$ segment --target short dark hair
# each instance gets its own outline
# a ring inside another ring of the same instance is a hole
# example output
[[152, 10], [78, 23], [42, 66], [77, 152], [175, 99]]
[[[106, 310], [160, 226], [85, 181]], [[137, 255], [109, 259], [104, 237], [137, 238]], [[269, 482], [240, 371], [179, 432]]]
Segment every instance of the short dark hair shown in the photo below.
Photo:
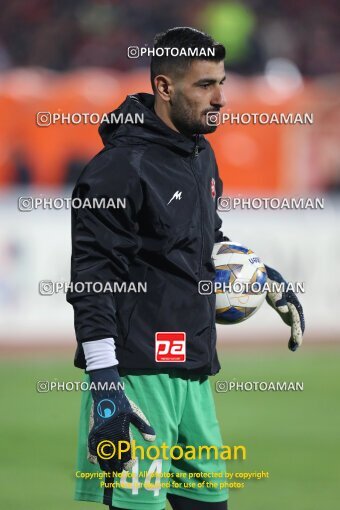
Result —
[[[173, 56], [165, 53], [159, 57], [157, 54], [152, 55], [150, 68], [151, 74], [151, 82], [153, 91], [155, 92], [154, 79], [157, 75], [162, 74], [183, 72], [190, 67], [193, 60], [207, 60], [219, 62], [225, 59], [226, 51], [224, 46], [215, 41], [212, 37], [205, 33], [196, 29], [189, 27], [176, 27], [169, 29], [165, 32], [157, 34], [154, 39], [154, 51], [158, 48], [175, 48], [188, 50], [191, 47], [191, 55], [185, 55]], [[203, 49], [203, 56], [192, 56], [194, 47], [199, 50]]]

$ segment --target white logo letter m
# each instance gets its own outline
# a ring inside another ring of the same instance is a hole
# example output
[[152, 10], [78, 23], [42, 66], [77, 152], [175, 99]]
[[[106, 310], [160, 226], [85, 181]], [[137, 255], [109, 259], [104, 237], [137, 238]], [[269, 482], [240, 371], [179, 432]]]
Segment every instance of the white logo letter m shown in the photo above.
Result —
[[172, 197], [169, 201], [167, 205], [169, 205], [174, 199], [179, 200], [182, 198], [182, 192], [180, 191], [176, 191]]

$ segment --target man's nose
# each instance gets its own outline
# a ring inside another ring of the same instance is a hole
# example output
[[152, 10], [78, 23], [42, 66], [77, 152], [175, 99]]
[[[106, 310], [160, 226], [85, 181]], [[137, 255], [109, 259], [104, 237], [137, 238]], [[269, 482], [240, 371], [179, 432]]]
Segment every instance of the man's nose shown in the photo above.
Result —
[[211, 100], [211, 104], [212, 106], [221, 108], [226, 105], [226, 101], [224, 93], [223, 88], [220, 88], [214, 95]]

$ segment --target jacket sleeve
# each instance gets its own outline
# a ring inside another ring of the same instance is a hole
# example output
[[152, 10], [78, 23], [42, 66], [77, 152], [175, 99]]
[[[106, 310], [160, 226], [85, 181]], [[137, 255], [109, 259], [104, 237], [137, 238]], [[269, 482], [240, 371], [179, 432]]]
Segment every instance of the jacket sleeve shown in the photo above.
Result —
[[216, 198], [215, 224], [215, 243], [231, 240], [228, 237], [224, 236], [223, 232], [221, 231], [222, 221], [217, 212], [217, 210], [219, 199], [222, 195], [223, 191], [223, 183], [219, 176], [218, 167], [216, 161], [215, 162], [216, 171], [215, 176]]
[[[72, 240], [71, 281], [66, 300], [73, 305], [75, 331], [78, 343], [112, 337], [117, 337], [115, 296], [104, 286], [113, 288], [112, 284], [129, 280], [129, 264], [139, 251], [140, 247], [137, 218], [142, 202], [142, 190], [138, 173], [126, 159], [115, 149], [100, 152], [88, 165], [79, 179], [73, 192], [72, 211]], [[78, 201], [84, 205], [78, 208]], [[77, 208], [73, 205], [77, 201]]]

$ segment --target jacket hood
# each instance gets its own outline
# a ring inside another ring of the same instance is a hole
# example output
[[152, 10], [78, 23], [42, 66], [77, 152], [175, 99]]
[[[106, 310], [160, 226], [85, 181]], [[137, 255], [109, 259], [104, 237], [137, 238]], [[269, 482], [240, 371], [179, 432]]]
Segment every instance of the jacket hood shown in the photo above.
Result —
[[153, 109], [154, 101], [154, 95], [145, 93], [139, 93], [132, 95], [128, 95], [125, 100], [118, 108], [107, 114], [109, 121], [102, 122], [99, 128], [99, 133], [102, 139], [104, 146], [111, 145], [115, 146], [120, 145], [130, 145], [145, 144], [145, 142], [153, 143], [169, 147], [174, 151], [188, 154], [193, 153], [196, 146], [200, 152], [208, 143], [202, 135], [194, 135], [191, 139], [169, 128], [156, 114]]

